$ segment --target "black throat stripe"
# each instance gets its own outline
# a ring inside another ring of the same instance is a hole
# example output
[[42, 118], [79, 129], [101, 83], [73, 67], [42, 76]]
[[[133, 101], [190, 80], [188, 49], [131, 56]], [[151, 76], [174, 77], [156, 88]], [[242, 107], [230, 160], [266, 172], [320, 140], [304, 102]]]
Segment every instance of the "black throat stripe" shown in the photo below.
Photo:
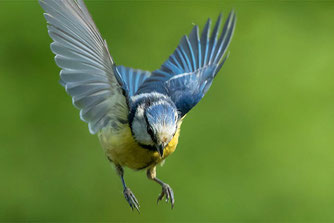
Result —
[[152, 151], [157, 151], [156, 147], [150, 145], [146, 145], [138, 143], [142, 148]]

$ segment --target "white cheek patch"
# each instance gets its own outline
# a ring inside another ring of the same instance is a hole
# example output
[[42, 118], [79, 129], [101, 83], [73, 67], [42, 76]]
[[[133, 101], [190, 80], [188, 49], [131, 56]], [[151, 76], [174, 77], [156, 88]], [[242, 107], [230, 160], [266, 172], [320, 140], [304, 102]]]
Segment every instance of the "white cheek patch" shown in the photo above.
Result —
[[134, 137], [136, 140], [138, 142], [145, 145], [154, 145], [154, 144], [151, 137], [147, 132], [147, 129], [146, 122], [144, 119], [144, 111], [143, 107], [139, 106], [136, 112], [135, 117], [132, 124], [132, 130], [134, 134]]

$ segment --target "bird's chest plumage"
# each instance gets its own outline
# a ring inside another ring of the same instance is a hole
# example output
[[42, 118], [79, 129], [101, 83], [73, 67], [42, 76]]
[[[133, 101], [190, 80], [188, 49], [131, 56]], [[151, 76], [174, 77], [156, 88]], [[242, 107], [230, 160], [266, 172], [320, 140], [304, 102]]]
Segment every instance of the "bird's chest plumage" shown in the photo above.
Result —
[[174, 137], [166, 147], [164, 151], [164, 156], [160, 157], [159, 153], [142, 147], [135, 141], [132, 135], [130, 127], [127, 125], [123, 125], [120, 129], [116, 131], [111, 128], [104, 128], [99, 134], [99, 139], [106, 154], [108, 158], [112, 160], [115, 164], [128, 167], [132, 169], [141, 169], [149, 167], [154, 166], [162, 161], [169, 155], [175, 151], [178, 141], [180, 130], [180, 126], [178, 129]]

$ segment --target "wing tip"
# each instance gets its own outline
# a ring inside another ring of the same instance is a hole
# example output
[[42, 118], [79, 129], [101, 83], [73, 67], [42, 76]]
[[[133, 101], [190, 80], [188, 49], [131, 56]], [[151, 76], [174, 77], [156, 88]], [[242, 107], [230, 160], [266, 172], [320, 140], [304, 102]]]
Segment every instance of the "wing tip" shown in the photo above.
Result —
[[217, 22], [222, 20], [223, 14], [224, 13], [220, 12], [217, 19]]
[[192, 29], [188, 36], [190, 37], [188, 38], [190, 38], [195, 35], [197, 36], [195, 37], [197, 37], [199, 33], [199, 29], [198, 25], [195, 24]]
[[227, 28], [231, 28], [233, 29], [232, 32], [233, 32], [235, 27], [237, 18], [236, 13], [234, 8], [232, 8], [230, 12], [226, 21], [229, 21], [229, 25], [228, 23], [229, 27]]
[[91, 135], [95, 135], [97, 131], [93, 129], [92, 128], [89, 122], [88, 126], [89, 132]]

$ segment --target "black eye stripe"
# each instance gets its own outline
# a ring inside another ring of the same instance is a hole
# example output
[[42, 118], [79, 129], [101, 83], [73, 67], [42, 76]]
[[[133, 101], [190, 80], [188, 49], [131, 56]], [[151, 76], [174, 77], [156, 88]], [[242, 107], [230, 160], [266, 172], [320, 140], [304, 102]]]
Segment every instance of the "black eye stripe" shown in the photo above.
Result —
[[147, 131], [153, 140], [153, 138], [154, 134], [152, 128], [151, 127], [147, 127]]
[[144, 112], [144, 116], [146, 123], [147, 128], [147, 132], [151, 137], [152, 141], [156, 143], [157, 141], [156, 137], [153, 131], [153, 130], [149, 124], [148, 119], [146, 113], [147, 112]]
[[149, 126], [148, 125], [147, 131], [149, 135], [150, 135], [153, 142], [157, 143], [157, 139], [152, 128]]

